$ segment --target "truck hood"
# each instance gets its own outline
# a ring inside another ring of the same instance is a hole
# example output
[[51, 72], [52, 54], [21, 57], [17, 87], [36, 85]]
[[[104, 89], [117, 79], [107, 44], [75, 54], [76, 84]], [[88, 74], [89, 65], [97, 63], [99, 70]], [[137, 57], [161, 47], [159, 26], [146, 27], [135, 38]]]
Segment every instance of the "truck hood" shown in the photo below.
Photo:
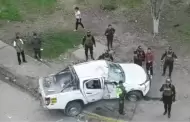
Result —
[[120, 64], [120, 65], [124, 71], [125, 75], [125, 82], [128, 84], [132, 84], [136, 85], [137, 84], [141, 84], [145, 82], [147, 78], [147, 75], [144, 69], [138, 65], [134, 64], [130, 63], [132, 64]]

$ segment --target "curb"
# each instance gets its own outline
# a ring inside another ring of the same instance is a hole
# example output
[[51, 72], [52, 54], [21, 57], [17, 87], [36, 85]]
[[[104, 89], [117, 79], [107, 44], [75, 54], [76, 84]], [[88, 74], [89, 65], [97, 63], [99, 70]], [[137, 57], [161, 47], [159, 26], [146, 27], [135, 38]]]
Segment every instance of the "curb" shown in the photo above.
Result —
[[35, 84], [31, 84], [35, 81], [31, 81], [35, 79], [26, 78], [28, 77], [18, 76], [17, 74], [17, 76], [12, 73], [10, 72], [12, 71], [8, 71], [10, 70], [2, 65], [0, 65], [0, 76], [3, 76], [1, 77], [0, 78], [2, 81], [7, 83], [11, 85], [16, 85], [14, 86], [18, 87], [23, 90], [29, 93], [36, 98], [39, 98], [38, 92], [38, 88], [39, 87], [35, 86]]
[[[94, 119], [106, 122], [127, 122], [129, 121], [119, 120], [121, 119], [116, 119], [108, 117], [103, 116], [93, 113], [85, 111], [83, 111], [83, 113], [86, 117], [87, 116], [88, 119]], [[119, 118], [119, 117], [118, 116], [118, 118]]]

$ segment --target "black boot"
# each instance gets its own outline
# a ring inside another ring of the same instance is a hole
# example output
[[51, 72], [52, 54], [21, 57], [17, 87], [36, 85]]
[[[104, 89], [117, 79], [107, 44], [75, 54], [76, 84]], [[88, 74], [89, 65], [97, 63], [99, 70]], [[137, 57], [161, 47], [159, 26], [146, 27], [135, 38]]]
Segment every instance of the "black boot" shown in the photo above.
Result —
[[91, 54], [91, 59], [94, 60], [93, 54], [92, 56]]
[[166, 111], [162, 114], [165, 115], [167, 114], [167, 111]]
[[168, 112], [168, 118], [172, 117], [171, 116], [170, 112], [169, 114]]
[[88, 61], [88, 57], [86, 55], [86, 61]]

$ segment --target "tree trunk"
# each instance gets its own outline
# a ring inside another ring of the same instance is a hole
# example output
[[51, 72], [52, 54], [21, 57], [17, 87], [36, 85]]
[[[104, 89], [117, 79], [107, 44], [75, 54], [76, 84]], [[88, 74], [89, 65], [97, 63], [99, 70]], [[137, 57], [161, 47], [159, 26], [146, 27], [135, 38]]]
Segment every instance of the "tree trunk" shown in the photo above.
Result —
[[159, 19], [153, 18], [153, 32], [154, 34], [158, 34], [159, 30]]

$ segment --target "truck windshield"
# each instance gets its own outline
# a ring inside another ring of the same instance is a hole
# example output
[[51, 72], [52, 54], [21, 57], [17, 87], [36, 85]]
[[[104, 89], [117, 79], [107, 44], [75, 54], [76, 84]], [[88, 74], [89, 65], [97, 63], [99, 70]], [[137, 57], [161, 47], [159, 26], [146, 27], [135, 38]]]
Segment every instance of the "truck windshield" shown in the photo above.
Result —
[[123, 70], [121, 66], [118, 64], [110, 62], [108, 62], [108, 68], [109, 66], [108, 75], [108, 81], [115, 82], [116, 81], [120, 81], [120, 80], [124, 82], [125, 80], [125, 75]]

